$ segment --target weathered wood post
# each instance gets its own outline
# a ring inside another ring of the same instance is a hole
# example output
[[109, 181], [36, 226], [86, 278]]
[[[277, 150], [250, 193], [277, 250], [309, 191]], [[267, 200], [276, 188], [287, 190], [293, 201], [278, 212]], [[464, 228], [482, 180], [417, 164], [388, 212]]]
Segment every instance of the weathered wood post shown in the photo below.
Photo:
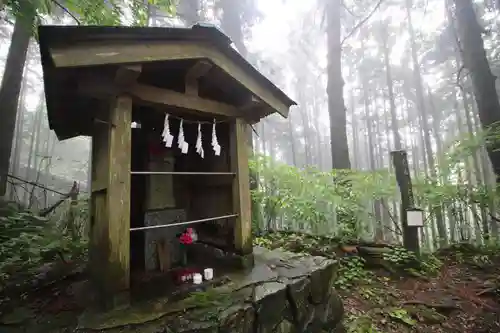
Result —
[[119, 303], [128, 302], [128, 292], [130, 281], [130, 184], [131, 162], [131, 134], [132, 100], [129, 96], [119, 96], [112, 101], [109, 109], [104, 110], [102, 117], [106, 116], [108, 124], [99, 124], [95, 129], [92, 142], [93, 159], [92, 172], [92, 210], [90, 238], [90, 267], [92, 279], [100, 300], [108, 306], [113, 306]]
[[231, 123], [230, 134], [230, 147], [231, 171], [236, 173], [233, 182], [233, 205], [234, 213], [239, 214], [236, 218], [234, 229], [234, 245], [237, 252], [245, 258], [251, 259], [251, 255], [253, 250], [251, 224], [251, 208], [249, 168], [248, 161], [248, 153], [247, 134], [248, 126], [244, 120], [238, 118]]
[[403, 150], [391, 152], [391, 155], [395, 171], [397, 183], [400, 189], [401, 197], [401, 217], [403, 236], [403, 244], [406, 249], [415, 252], [418, 256], [420, 253], [420, 247], [418, 233], [419, 226], [410, 226], [408, 223], [408, 211], [414, 210], [414, 198], [412, 190], [412, 186], [407, 157], [407, 152]]

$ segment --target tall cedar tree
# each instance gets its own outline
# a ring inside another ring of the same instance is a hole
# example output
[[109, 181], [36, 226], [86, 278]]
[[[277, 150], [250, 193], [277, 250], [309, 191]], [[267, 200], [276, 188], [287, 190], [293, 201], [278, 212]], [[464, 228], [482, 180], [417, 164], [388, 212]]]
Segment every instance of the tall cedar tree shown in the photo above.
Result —
[[13, 143], [19, 96], [21, 89], [22, 80], [30, 38], [32, 34], [32, 29], [36, 14], [35, 9], [28, 0], [22, 5], [27, 7], [22, 9], [23, 15], [17, 18], [15, 24], [10, 47], [8, 52], [5, 69], [0, 88], [0, 104], [2, 107], [0, 111], [1, 120], [0, 123], [0, 198], [6, 194], [7, 176], [9, 171], [11, 151]]
[[328, 79], [327, 87], [328, 101], [328, 106], [330, 122], [330, 137], [331, 143], [332, 169], [351, 169], [348, 146], [346, 124], [346, 110], [344, 102], [343, 93], [344, 82], [342, 77], [341, 64], [342, 47], [341, 44], [341, 0], [325, 0], [326, 10], [327, 28], [328, 70], [327, 68]]
[[[472, 86], [478, 110], [480, 121], [484, 129], [489, 129], [500, 121], [500, 105], [495, 85], [496, 78], [492, 73], [486, 54], [482, 37], [483, 30], [478, 21], [473, 7], [472, 0], [454, 0], [455, 6], [455, 18], [457, 22], [461, 53], [465, 67], [469, 70], [472, 81]], [[496, 177], [496, 184], [500, 182], [500, 148], [498, 144], [494, 144], [487, 147], [489, 157], [491, 161]]]

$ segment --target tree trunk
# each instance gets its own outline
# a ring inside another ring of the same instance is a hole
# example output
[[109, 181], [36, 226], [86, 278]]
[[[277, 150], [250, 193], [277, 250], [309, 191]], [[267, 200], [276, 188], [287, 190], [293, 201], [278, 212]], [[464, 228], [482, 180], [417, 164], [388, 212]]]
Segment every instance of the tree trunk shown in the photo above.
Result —
[[314, 91], [313, 118], [316, 135], [315, 134], [316, 139], [315, 141], [316, 145], [317, 157], [317, 165], [320, 170], [324, 170], [322, 169], [323, 163], [323, 157], [321, 145], [321, 134], [319, 116], [320, 107], [318, 107], [317, 102], [317, 98], [316, 85], [314, 85]]
[[307, 99], [304, 94], [305, 87], [306, 83], [304, 79], [299, 77], [296, 84], [296, 91], [299, 101], [299, 105], [303, 104], [295, 110], [300, 114], [302, 122], [303, 133], [304, 145], [304, 156], [305, 160], [304, 161], [303, 166], [308, 166], [312, 164], [311, 161], [312, 146], [310, 140], [309, 131], [310, 133], [310, 127], [307, 106]]
[[354, 97], [352, 91], [350, 93], [350, 105], [351, 117], [352, 139], [352, 162], [354, 169], [358, 169], [360, 168], [360, 164], [358, 160], [359, 154], [359, 150], [358, 145], [359, 147], [358, 138], [358, 131], [357, 118], [355, 114], [355, 110], [356, 110], [354, 101]]
[[[495, 85], [496, 78], [492, 73], [486, 54], [482, 37], [482, 29], [478, 21], [472, 5], [472, 0], [454, 0], [455, 6], [455, 16], [458, 27], [458, 32], [464, 65], [469, 70], [471, 77], [473, 90], [478, 110], [480, 120], [483, 128], [490, 129], [500, 121], [500, 105]], [[487, 147], [489, 157], [491, 161], [496, 177], [497, 184], [500, 183], [500, 151], [497, 143]]]
[[[412, 0], [406, 0], [406, 8], [408, 20], [408, 25], [410, 37], [411, 51], [413, 66], [413, 71], [414, 81], [417, 98], [417, 106], [420, 114], [420, 118], [424, 137], [424, 141], [426, 154], [429, 165], [429, 170], [433, 181], [436, 181], [436, 167], [434, 159], [430, 137], [430, 130], [428, 120], [428, 116], [425, 104], [425, 99], [424, 97], [422, 80], [420, 72], [420, 66], [417, 54], [417, 48], [415, 40], [415, 33], [413, 27], [411, 14]], [[445, 246], [448, 242], [447, 233], [441, 209], [439, 204], [431, 209], [435, 215], [439, 238], [439, 242], [441, 246]]]
[[[376, 169], [375, 155], [377, 148], [375, 144], [376, 141], [374, 132], [373, 123], [374, 119], [372, 117], [370, 113], [370, 103], [369, 99], [368, 94], [369, 89], [367, 80], [365, 74], [361, 73], [362, 86], [363, 90], [363, 96], [365, 111], [365, 123], [367, 130], [368, 145], [369, 169], [371, 171], [375, 171]], [[372, 202], [372, 206], [375, 216], [375, 223], [373, 223], [375, 234], [375, 239], [382, 240], [383, 238], [383, 231], [381, 217], [380, 203], [381, 202], [377, 201]]]
[[387, 27], [384, 24], [384, 28], [381, 35], [383, 43], [383, 49], [384, 61], [386, 72], [386, 80], [388, 91], [389, 101], [390, 105], [391, 123], [391, 128], [393, 136], [394, 146], [395, 150], [402, 150], [401, 138], [399, 130], [396, 107], [395, 103], [393, 83], [392, 72], [390, 62], [390, 56], [389, 52]]
[[332, 169], [350, 169], [350, 165], [346, 127], [346, 111], [343, 96], [343, 90], [344, 82], [342, 77], [341, 64], [341, 55], [342, 51], [340, 43], [341, 33], [341, 17], [340, 19], [341, 4], [341, 0], [326, 0], [327, 35], [327, 50], [328, 64], [327, 68], [328, 80], [327, 84], [328, 104], [330, 123], [330, 133], [332, 165]]
[[222, 30], [230, 36], [236, 47], [243, 57], [247, 57], [248, 53], [247, 49], [244, 43], [244, 39], [242, 26], [242, 1], [237, 2], [233, 0], [219, 0], [223, 12], [222, 16], [221, 25]]
[[295, 135], [294, 130], [295, 132], [292, 122], [292, 117], [290, 113], [287, 120], [287, 124], [290, 137], [290, 145], [292, 157], [292, 162], [294, 166], [297, 166], [297, 160], [295, 144]]
[[23, 2], [21, 10], [25, 15], [16, 19], [10, 47], [8, 53], [1, 85], [0, 90], [0, 104], [2, 107], [0, 113], [0, 197], [4, 196], [6, 192], [7, 175], [9, 170], [11, 152], [13, 141], [18, 104], [23, 76], [23, 70], [25, 63], [34, 20], [35, 16], [35, 12], [29, 1]]
[[[36, 154], [35, 147], [37, 136], [36, 138], [37, 127], [40, 122], [41, 110], [40, 106], [38, 106], [33, 116], [33, 120], [32, 127], [30, 131], [31, 135], [29, 148], [28, 159], [26, 167], [24, 179], [28, 181], [33, 181], [32, 177], [34, 174], [34, 170], [35, 170], [32, 166], [33, 158]], [[27, 205], [29, 202], [29, 196], [30, 190], [27, 185], [23, 192], [23, 196], [22, 203]]]
[[184, 0], [179, 2], [179, 16], [185, 21], [187, 26], [191, 26], [195, 24], [199, 21], [200, 21], [200, 0]]
[[[26, 95], [27, 85], [26, 66], [23, 72], [23, 77], [21, 86], [20, 95], [18, 106], [18, 110], [16, 120], [16, 125], [15, 134], [13, 140], [13, 145], [11, 153], [11, 165], [10, 169], [13, 175], [19, 176], [18, 172], [20, 167], [20, 160], [23, 143], [23, 138], [24, 118], [26, 109], [24, 103], [24, 99]], [[9, 195], [10, 199], [17, 201], [21, 198], [14, 198], [18, 195], [15, 186], [11, 186]]]

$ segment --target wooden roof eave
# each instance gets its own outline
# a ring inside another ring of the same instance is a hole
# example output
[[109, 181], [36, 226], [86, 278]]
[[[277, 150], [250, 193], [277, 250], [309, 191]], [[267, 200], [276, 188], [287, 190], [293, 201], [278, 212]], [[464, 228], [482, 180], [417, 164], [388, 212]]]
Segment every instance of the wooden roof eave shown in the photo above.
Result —
[[[207, 59], [241, 84], [259, 99], [273, 110], [279, 113], [286, 118], [289, 113], [289, 102], [283, 101], [262, 85], [246, 70], [242, 68], [226, 55], [207, 43], [170, 41], [166, 42], [134, 43], [129, 42], [97, 43], [86, 43], [70, 46], [49, 46], [51, 57], [56, 68], [91, 66], [118, 64], [138, 64], [156, 61], [163, 61], [189, 59]], [[138, 86], [136, 92], [146, 93], [144, 87]]]

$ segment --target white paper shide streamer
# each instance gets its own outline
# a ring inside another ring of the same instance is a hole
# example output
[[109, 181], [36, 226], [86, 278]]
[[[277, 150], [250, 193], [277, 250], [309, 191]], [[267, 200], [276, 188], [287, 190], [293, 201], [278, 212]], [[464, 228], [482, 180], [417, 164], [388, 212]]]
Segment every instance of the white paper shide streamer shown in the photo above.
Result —
[[180, 151], [184, 154], [186, 154], [188, 153], [189, 145], [185, 140], [184, 136], [183, 125], [183, 120], [181, 119], [180, 123], [178, 139], [178, 148], [182, 150]]
[[164, 127], [162, 135], [163, 141], [165, 144], [165, 146], [169, 148], [172, 147], [173, 139], [174, 138], [172, 134], [171, 136], [169, 122], [169, 114], [166, 114], [164, 122]]
[[196, 152], [202, 157], [200, 158], [204, 158], [204, 152], [202, 144], [202, 138], [201, 127], [201, 123], [198, 123], [198, 134], [196, 144]]
[[218, 142], [217, 138], [216, 129], [216, 123], [215, 119], [214, 119], [212, 131], [212, 146], [216, 156], [220, 156], [221, 151], [221, 147]]
[[[171, 148], [173, 144], [174, 137], [170, 130], [170, 115], [166, 113], [164, 121], [164, 128], [162, 134], [163, 141], [167, 148]], [[181, 150], [182, 154], [188, 154], [189, 146], [185, 139], [184, 132], [184, 120], [180, 118], [179, 130], [177, 140], [177, 144], [179, 149]], [[212, 137], [211, 144], [215, 155], [220, 157], [221, 151], [221, 147], [218, 141], [216, 129], [216, 122], [215, 118], [213, 122], [212, 133]], [[202, 135], [201, 126], [201, 122], [198, 122], [198, 131], [196, 143], [195, 147], [196, 149], [196, 153], [200, 155], [201, 158], [204, 158], [203, 140]]]

